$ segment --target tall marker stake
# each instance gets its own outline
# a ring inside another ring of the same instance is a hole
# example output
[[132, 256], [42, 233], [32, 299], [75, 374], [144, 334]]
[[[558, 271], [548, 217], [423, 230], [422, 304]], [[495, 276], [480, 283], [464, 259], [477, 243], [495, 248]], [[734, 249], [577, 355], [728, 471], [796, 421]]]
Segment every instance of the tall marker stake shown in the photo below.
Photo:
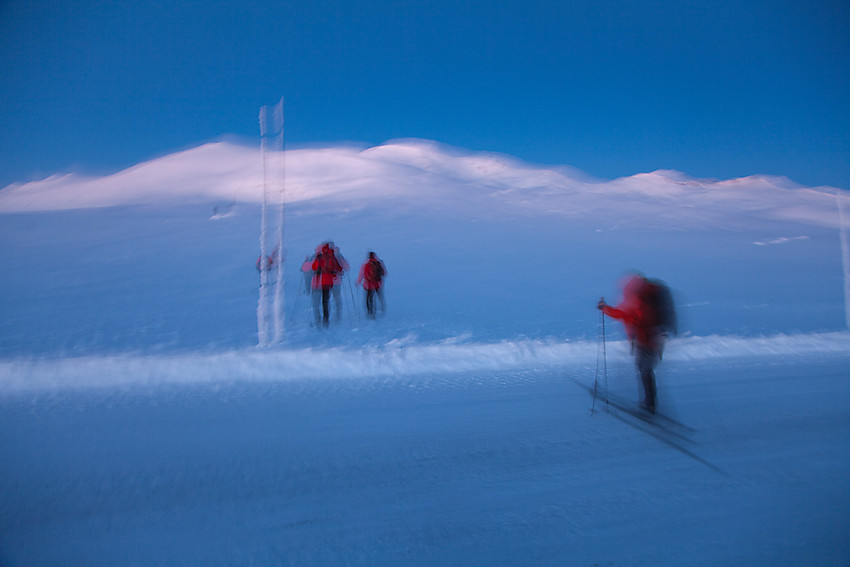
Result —
[[284, 227], [285, 184], [284, 129], [283, 98], [274, 107], [264, 106], [260, 108], [259, 119], [263, 173], [263, 197], [261, 213], [260, 244], [260, 286], [257, 310], [258, 332], [258, 345], [269, 346], [283, 340], [285, 325], [284, 294], [284, 279], [285, 249], [283, 245]]

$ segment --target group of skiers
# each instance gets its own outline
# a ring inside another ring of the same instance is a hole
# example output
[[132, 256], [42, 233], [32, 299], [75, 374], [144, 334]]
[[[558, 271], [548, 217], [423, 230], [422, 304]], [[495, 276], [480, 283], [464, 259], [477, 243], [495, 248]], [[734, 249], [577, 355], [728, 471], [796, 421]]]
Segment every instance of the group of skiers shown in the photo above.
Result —
[[[321, 243], [312, 256], [306, 258], [301, 269], [305, 279], [305, 292], [311, 293], [315, 325], [325, 327], [329, 326], [331, 307], [331, 297], [333, 297], [335, 320], [340, 321], [342, 317], [342, 301], [341, 284], [344, 274], [350, 270], [349, 265], [332, 241]], [[366, 260], [361, 267], [356, 283], [361, 285], [365, 291], [365, 303], [367, 316], [374, 320], [377, 315], [375, 300], [376, 296], [380, 303], [382, 313], [386, 312], [386, 304], [383, 292], [383, 280], [387, 273], [386, 267], [374, 252], [370, 251]]]
[[[603, 314], [622, 321], [631, 344], [644, 395], [642, 406], [648, 412], [655, 413], [657, 395], [655, 369], [662, 358], [666, 337], [677, 333], [675, 310], [669, 288], [659, 280], [648, 279], [641, 274], [633, 274], [624, 282], [622, 301], [616, 306], [610, 306], [602, 297], [596, 306]], [[317, 246], [314, 255], [306, 257], [301, 269], [304, 276], [304, 291], [311, 295], [315, 326], [329, 327], [332, 298], [336, 322], [341, 320], [343, 307], [341, 287], [342, 278], [351, 267], [331, 240]], [[365, 307], [368, 318], [375, 319], [377, 315], [376, 297], [380, 305], [381, 314], [386, 313], [386, 304], [383, 291], [384, 281], [387, 271], [383, 261], [371, 250], [358, 273], [356, 281], [365, 291]], [[275, 251], [266, 261], [267, 269], [271, 268], [277, 260]], [[258, 259], [256, 268], [261, 269], [262, 261]]]

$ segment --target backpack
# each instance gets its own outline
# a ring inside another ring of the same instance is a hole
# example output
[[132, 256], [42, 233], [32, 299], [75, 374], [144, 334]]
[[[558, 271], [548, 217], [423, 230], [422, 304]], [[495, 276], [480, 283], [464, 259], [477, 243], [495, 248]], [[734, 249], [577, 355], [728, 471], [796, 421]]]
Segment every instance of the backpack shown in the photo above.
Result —
[[374, 259], [370, 259], [367, 264], [365, 276], [367, 280], [375, 282], [380, 282], [384, 274], [384, 270], [381, 264], [378, 260]]
[[328, 253], [319, 254], [317, 258], [319, 261], [317, 274], [320, 275], [324, 273], [335, 275], [341, 271], [341, 267], [335, 257], [333, 251], [329, 251]]
[[648, 280], [642, 299], [651, 314], [650, 321], [647, 321], [648, 326], [652, 326], [659, 332], [665, 334], [676, 335], [678, 331], [677, 318], [672, 294], [668, 286], [658, 280]]

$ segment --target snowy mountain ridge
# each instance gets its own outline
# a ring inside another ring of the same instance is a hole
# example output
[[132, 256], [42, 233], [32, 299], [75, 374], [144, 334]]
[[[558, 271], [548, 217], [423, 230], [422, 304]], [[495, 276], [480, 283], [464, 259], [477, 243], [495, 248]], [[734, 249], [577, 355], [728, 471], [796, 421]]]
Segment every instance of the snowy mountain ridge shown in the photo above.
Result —
[[[377, 199], [394, 201], [407, 206], [444, 207], [446, 198], [469, 202], [482, 209], [521, 209], [574, 217], [596, 212], [618, 221], [654, 216], [653, 222], [690, 223], [744, 211], [767, 218], [777, 218], [828, 227], [838, 227], [834, 187], [803, 187], [783, 177], [757, 175], [728, 180], [695, 179], [674, 170], [659, 170], [611, 180], [599, 180], [571, 167], [533, 165], [507, 155], [464, 150], [421, 139], [404, 139], [369, 148], [330, 147], [269, 152], [269, 187], [285, 187], [287, 203], [310, 202], [321, 198], [323, 205], [348, 207]], [[143, 204], [174, 204], [190, 202], [261, 203], [264, 185], [262, 161], [259, 149], [220, 141], [158, 158], [104, 177], [56, 175], [41, 181], [12, 185], [0, 190], [0, 212], [63, 210]]]

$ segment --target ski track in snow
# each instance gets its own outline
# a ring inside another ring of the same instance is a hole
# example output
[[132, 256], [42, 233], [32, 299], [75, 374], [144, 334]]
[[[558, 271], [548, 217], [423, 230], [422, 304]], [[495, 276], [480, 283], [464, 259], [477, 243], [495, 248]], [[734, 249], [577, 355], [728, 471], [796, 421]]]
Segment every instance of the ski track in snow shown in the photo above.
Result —
[[[320, 380], [185, 385], [131, 393], [108, 389], [64, 390], [3, 398], [0, 425], [4, 441], [0, 453], [0, 559], [7, 565], [139, 565], [630, 565], [841, 565], [850, 557], [846, 533], [850, 526], [848, 442], [850, 395], [847, 354], [768, 354], [782, 344], [763, 345], [766, 356], [665, 360], [660, 369], [660, 404], [697, 429], [690, 451], [726, 474], [602, 413], [590, 414], [591, 397], [571, 379], [592, 380], [593, 370], [578, 364], [532, 370], [485, 370], [392, 379]], [[633, 392], [634, 376], [624, 379], [612, 368], [611, 386]]]

